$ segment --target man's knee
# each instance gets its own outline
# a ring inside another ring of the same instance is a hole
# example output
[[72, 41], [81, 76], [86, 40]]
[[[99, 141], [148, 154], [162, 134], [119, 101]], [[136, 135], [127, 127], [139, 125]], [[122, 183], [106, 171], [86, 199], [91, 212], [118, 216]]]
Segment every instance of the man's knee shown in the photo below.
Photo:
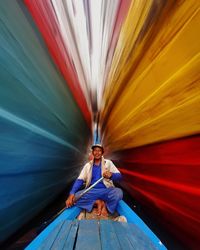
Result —
[[120, 201], [123, 197], [123, 191], [119, 188], [115, 188], [116, 192], [115, 190], [116, 194], [116, 195]]
[[123, 197], [123, 193], [121, 189], [119, 188], [113, 188], [111, 191], [109, 196], [110, 196], [114, 197], [112, 198], [116, 200], [121, 200]]

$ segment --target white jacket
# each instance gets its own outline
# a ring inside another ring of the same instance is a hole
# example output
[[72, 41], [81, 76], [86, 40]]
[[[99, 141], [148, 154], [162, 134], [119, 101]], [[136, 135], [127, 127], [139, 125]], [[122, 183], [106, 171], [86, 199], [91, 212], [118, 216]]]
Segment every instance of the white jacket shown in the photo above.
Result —
[[[86, 184], [86, 188], [90, 185], [92, 177], [92, 173], [93, 161], [91, 161], [84, 165], [84, 166], [78, 178], [78, 179], [82, 179]], [[102, 156], [101, 169], [102, 174], [103, 176], [103, 172], [107, 171], [107, 170], [113, 173], [120, 173], [118, 169], [116, 167], [111, 160], [105, 159]], [[110, 187], [114, 187], [113, 181], [109, 179], [104, 178], [103, 181], [104, 185], [108, 188]]]

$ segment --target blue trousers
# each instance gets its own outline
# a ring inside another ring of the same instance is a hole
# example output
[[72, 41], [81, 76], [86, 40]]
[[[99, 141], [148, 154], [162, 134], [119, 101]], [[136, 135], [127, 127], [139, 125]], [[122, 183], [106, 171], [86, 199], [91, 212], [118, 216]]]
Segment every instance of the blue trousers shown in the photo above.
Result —
[[[104, 188], [94, 189], [96, 188], [91, 189], [88, 193], [84, 194], [76, 203], [75, 205], [80, 208], [85, 209], [90, 213], [96, 200], [103, 200], [105, 203], [107, 208], [110, 213], [114, 213], [116, 209], [118, 203], [123, 197], [123, 193], [121, 189], [119, 188], [112, 187], [108, 188]], [[77, 197], [84, 191], [80, 191], [76, 193], [75, 196]]]

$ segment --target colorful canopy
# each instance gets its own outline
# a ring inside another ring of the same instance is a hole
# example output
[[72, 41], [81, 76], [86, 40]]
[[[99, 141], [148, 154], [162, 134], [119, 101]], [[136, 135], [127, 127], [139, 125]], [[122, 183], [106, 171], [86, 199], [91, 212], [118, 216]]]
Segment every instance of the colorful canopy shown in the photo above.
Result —
[[82, 165], [88, 158], [88, 150], [93, 138], [93, 129], [98, 123], [99, 132], [107, 154], [115, 163], [124, 175], [123, 187], [128, 191], [132, 199], [142, 206], [144, 213], [152, 219], [158, 233], [163, 230], [168, 237], [161, 239], [168, 247], [172, 241], [182, 247], [195, 248], [199, 242], [200, 214], [200, 56], [200, 1], [114, 0], [1, 0], [0, 5], [0, 165], [0, 221], [0, 239], [4, 240], [45, 206], [76, 177]]

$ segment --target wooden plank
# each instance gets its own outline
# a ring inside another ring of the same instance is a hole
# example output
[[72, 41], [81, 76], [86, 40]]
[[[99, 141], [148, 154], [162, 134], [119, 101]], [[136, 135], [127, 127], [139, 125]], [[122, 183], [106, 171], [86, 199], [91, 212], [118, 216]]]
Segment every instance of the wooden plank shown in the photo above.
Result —
[[72, 207], [67, 209], [62, 213], [49, 225], [29, 244], [25, 249], [26, 250], [39, 249], [41, 245], [49, 235], [55, 228], [60, 222], [67, 220], [71, 220], [73, 219], [80, 213], [81, 209], [77, 207]]
[[130, 231], [129, 224], [127, 223], [121, 223], [121, 227], [124, 232], [126, 233], [127, 237], [129, 240], [131, 244], [133, 249], [137, 250], [141, 250], [144, 248], [140, 248], [140, 244], [138, 244], [138, 242], [136, 238], [134, 237], [133, 236]]
[[61, 229], [63, 224], [64, 224], [64, 221], [62, 221], [57, 225], [55, 227], [47, 237], [37, 249], [40, 250], [46, 250], [50, 249], [59, 233], [60, 229]]
[[71, 229], [72, 223], [72, 221], [70, 221], [66, 220], [62, 226], [59, 233], [56, 238], [51, 247], [51, 250], [62, 250], [65, 244], [66, 239], [67, 239]]
[[129, 232], [129, 235], [132, 240], [134, 237], [134, 241], [137, 242], [137, 249], [144, 249], [153, 250], [157, 250], [159, 249], [145, 233], [137, 226], [131, 223], [129, 223], [126, 230], [130, 231]]
[[126, 233], [127, 237], [131, 244], [133, 249], [138, 250], [147, 250], [145, 249], [152, 250], [156, 250], [158, 249], [148, 237], [148, 236], [145, 235], [142, 230], [135, 225], [131, 223], [121, 223], [121, 229]]
[[[119, 201], [117, 208], [117, 212], [121, 215], [123, 215], [127, 218], [127, 222], [129, 223], [133, 223], [137, 228], [139, 230], [145, 234], [146, 236], [153, 244], [151, 247], [151, 249], [167, 250], [166, 249], [166, 247], [161, 243], [159, 239], [150, 229], [137, 215], [123, 200]], [[137, 237], [136, 235], [137, 241], [140, 240], [139, 233]], [[143, 243], [142, 244], [143, 239], [142, 241], [141, 239], [141, 247]], [[150, 242], [149, 245], [151, 245]]]
[[89, 250], [87, 249], [94, 250], [101, 250], [100, 234], [99, 229], [99, 221], [95, 220], [81, 220], [79, 223], [79, 228], [77, 240], [75, 248], [77, 250]]
[[121, 249], [126, 250], [131, 249], [135, 249], [134, 247], [135, 245], [130, 241], [129, 236], [128, 238], [129, 232], [125, 230], [124, 229], [123, 224], [126, 224], [127, 226], [127, 223], [121, 222], [115, 222], [113, 221], [111, 222], [114, 229], [116, 233], [118, 240], [120, 244]]
[[79, 222], [76, 220], [74, 221], [72, 221], [70, 231], [67, 238], [66, 238], [65, 242], [64, 247], [63, 249], [72, 250], [74, 249], [74, 247], [78, 231], [79, 226]]
[[101, 220], [100, 223], [100, 236], [101, 240], [102, 250], [108, 250], [112, 249], [119, 250], [121, 249], [120, 246], [116, 233], [111, 222], [112, 221], [106, 220]]

